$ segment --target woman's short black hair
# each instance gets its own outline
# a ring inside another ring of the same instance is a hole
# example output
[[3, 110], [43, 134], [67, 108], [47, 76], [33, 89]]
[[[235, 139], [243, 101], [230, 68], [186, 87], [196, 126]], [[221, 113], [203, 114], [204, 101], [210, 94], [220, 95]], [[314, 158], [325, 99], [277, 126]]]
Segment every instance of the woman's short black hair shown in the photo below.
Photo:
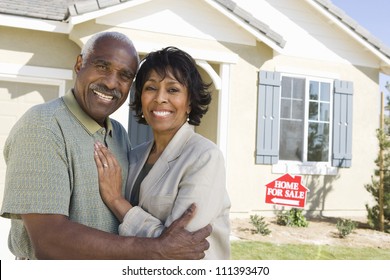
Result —
[[152, 70], [156, 71], [163, 79], [169, 71], [180, 83], [187, 87], [190, 103], [191, 111], [189, 115], [189, 123], [192, 125], [198, 126], [203, 116], [208, 110], [208, 106], [211, 101], [211, 93], [209, 89], [211, 85], [204, 82], [198, 70], [197, 70], [195, 61], [189, 54], [175, 47], [167, 47], [157, 51], [155, 51], [150, 53], [142, 59], [140, 68], [136, 76], [134, 84], [135, 92], [133, 100], [130, 106], [134, 111], [138, 122], [142, 124], [147, 124], [144, 118], [142, 118], [142, 108], [141, 99], [142, 89], [145, 83], [148, 79]]

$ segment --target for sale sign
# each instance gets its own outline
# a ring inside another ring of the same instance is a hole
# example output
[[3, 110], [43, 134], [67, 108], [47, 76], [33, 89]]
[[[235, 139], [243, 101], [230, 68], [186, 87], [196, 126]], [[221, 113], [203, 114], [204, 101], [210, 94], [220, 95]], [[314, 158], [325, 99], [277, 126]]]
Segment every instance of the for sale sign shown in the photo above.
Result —
[[266, 185], [266, 195], [265, 202], [270, 204], [274, 204], [290, 206], [298, 208], [304, 208], [306, 201], [306, 195], [309, 190], [301, 184], [301, 176], [291, 176], [290, 174], [286, 174], [281, 177], [271, 182]]

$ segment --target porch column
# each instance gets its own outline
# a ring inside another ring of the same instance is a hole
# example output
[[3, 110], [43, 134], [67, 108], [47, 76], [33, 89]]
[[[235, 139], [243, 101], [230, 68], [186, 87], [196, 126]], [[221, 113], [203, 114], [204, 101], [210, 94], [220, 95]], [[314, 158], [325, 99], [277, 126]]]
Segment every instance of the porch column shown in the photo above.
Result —
[[227, 148], [228, 134], [229, 112], [230, 88], [230, 65], [226, 63], [222, 63], [220, 66], [220, 73], [221, 85], [219, 91], [218, 117], [217, 144], [221, 150], [225, 158], [226, 163], [227, 161]]

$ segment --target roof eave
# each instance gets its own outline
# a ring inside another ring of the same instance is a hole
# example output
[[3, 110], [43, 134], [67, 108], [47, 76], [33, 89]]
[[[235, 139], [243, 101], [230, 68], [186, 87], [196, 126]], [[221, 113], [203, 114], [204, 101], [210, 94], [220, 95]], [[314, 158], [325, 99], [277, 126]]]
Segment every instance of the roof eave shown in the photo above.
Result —
[[390, 64], [388, 64], [382, 63], [380, 69], [381, 72], [386, 75], [390, 75]]
[[67, 34], [71, 31], [68, 23], [64, 22], [56, 21], [52, 20], [48, 20], [18, 16], [9, 15], [5, 14], [0, 14], [0, 26], [4, 26], [17, 28], [21, 28], [29, 30], [33, 30], [51, 32]]
[[126, 9], [146, 3], [152, 1], [150, 0], [131, 0], [133, 1], [123, 2], [121, 3], [116, 5], [110, 6], [93, 11], [89, 12], [82, 13], [78, 13], [76, 8], [72, 5], [69, 6], [69, 10], [71, 15], [69, 19], [69, 22], [72, 26], [81, 23], [100, 17], [107, 15]]
[[217, 10], [232, 21], [255, 37], [259, 41], [264, 43], [274, 50], [281, 53], [283, 52], [283, 49], [286, 42], [281, 35], [272, 30], [267, 26], [261, 22], [254, 18], [248, 13], [237, 6], [236, 6], [234, 2], [229, 0], [206, 0], [204, 1]]

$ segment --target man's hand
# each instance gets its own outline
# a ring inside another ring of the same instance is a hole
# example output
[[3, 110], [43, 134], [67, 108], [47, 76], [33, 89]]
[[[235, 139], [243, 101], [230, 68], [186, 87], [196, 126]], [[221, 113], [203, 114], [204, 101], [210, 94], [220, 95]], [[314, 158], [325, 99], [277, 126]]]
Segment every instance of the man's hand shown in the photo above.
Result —
[[180, 218], [176, 220], [167, 228], [165, 230], [159, 238], [160, 242], [159, 241], [160, 246], [159, 251], [161, 254], [160, 259], [202, 259], [205, 255], [204, 251], [206, 251], [209, 247], [209, 242], [205, 239], [211, 234], [212, 228], [210, 224], [194, 232], [188, 232], [185, 228], [195, 214], [196, 205], [192, 204], [184, 213]]

